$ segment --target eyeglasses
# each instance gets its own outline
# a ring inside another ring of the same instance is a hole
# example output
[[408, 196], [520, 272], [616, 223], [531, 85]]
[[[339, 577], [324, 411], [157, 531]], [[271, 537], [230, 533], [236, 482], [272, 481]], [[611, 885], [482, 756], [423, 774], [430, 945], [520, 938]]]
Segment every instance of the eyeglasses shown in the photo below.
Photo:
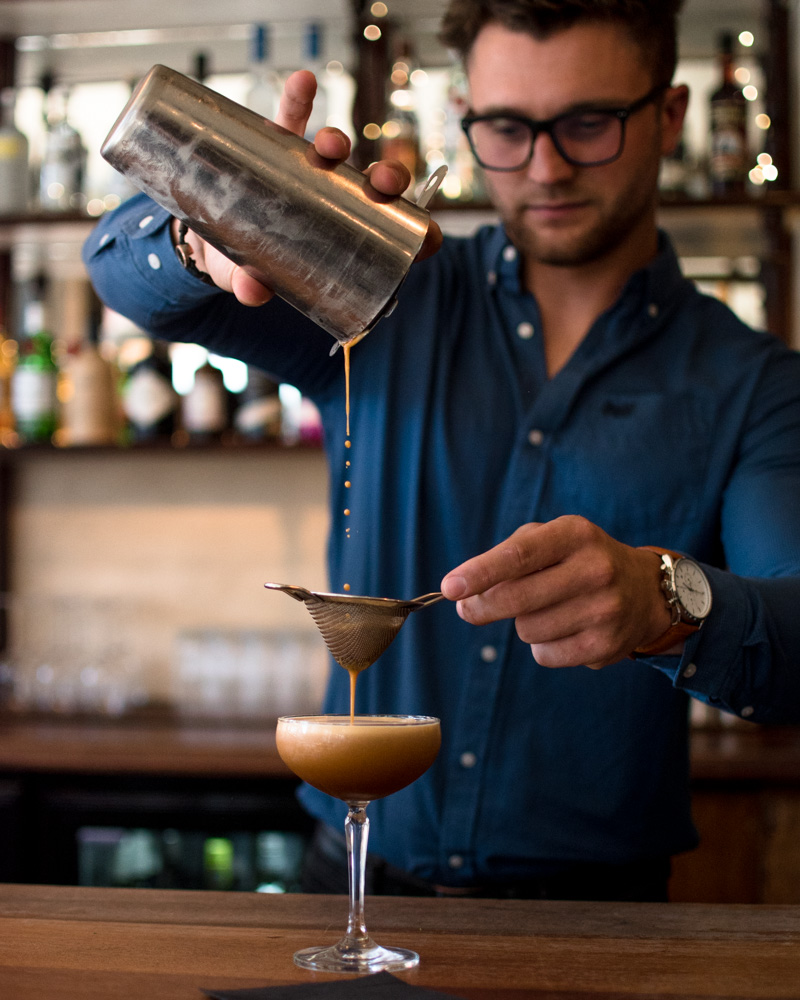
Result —
[[597, 166], [611, 163], [621, 155], [624, 144], [626, 122], [630, 116], [655, 100], [668, 87], [660, 83], [638, 100], [624, 108], [610, 109], [589, 107], [572, 111], [544, 120], [535, 120], [522, 115], [510, 114], [469, 115], [463, 118], [461, 125], [476, 159], [483, 168], [496, 171], [515, 171], [526, 167], [532, 158], [536, 138], [543, 133], [548, 134], [557, 151], [566, 162], [574, 166]]

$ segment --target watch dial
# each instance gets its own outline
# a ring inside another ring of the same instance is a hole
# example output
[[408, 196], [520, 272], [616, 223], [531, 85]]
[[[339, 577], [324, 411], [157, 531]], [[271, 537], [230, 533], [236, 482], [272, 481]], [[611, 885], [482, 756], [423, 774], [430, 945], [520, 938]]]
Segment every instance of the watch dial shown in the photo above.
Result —
[[707, 578], [700, 568], [692, 560], [682, 559], [677, 564], [675, 568], [675, 585], [679, 601], [689, 613], [696, 618], [701, 619], [705, 618], [711, 607], [711, 593]]

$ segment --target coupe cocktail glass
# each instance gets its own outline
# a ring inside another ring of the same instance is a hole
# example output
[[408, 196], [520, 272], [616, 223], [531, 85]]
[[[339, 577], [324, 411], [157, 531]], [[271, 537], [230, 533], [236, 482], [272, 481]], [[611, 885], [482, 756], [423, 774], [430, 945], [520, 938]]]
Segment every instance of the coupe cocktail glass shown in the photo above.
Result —
[[370, 973], [412, 968], [420, 962], [417, 953], [406, 949], [382, 947], [376, 944], [367, 932], [364, 915], [364, 875], [369, 825], [366, 810], [369, 801], [392, 794], [413, 782], [427, 770], [437, 756], [441, 740], [439, 719], [433, 717], [401, 715], [322, 716], [280, 717], [277, 727], [277, 749], [284, 762], [301, 779], [328, 794], [343, 800], [349, 808], [345, 822], [349, 883], [349, 915], [345, 936], [336, 945], [305, 948], [294, 955], [295, 964], [312, 970], [342, 973]]

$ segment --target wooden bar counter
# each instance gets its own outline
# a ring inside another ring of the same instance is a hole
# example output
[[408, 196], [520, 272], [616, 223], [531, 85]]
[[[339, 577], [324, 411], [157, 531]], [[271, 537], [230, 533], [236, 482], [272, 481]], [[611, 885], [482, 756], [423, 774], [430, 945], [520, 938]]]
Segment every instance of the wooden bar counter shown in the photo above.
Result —
[[[391, 898], [368, 898], [367, 923], [378, 942], [412, 947], [422, 955], [419, 968], [399, 975], [407, 983], [477, 1000], [668, 1000], [792, 998], [800, 997], [800, 907], [675, 904], [627, 904]], [[0, 996], [6, 1000], [202, 1000], [201, 989], [229, 989], [317, 982], [334, 977], [310, 973], [293, 966], [292, 953], [302, 946], [335, 942], [344, 926], [347, 902], [344, 897], [0, 885]]]

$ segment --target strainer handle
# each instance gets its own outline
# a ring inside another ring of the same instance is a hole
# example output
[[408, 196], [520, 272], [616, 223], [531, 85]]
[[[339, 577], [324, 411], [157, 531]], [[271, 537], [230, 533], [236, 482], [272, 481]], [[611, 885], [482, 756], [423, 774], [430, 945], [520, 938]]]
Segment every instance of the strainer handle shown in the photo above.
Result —
[[408, 603], [414, 604], [413, 610], [417, 610], [437, 602], [445, 598], [441, 592], [433, 592], [428, 594], [421, 596]]
[[314, 595], [308, 590], [302, 587], [272, 582], [268, 582], [264, 584], [265, 588], [282, 591], [300, 602], [315, 601]]

